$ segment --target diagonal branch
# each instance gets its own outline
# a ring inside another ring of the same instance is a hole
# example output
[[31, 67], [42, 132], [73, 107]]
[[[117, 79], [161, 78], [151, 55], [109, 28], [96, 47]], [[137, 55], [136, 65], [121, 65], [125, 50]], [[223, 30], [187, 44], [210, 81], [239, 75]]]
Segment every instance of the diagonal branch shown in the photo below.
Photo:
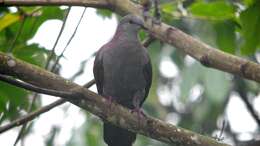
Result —
[[48, 105], [43, 107], [40, 109], [30, 113], [18, 119], [11, 122], [6, 125], [0, 127], [0, 134], [8, 130], [17, 126], [23, 125], [24, 124], [34, 119], [38, 116], [46, 112], [47, 112], [55, 107], [57, 107], [57, 106], [62, 104], [66, 102], [66, 100], [62, 99], [58, 99], [58, 100]]
[[259, 128], [260, 126], [260, 118], [258, 113], [254, 108], [248, 97], [247, 93], [247, 89], [244, 87], [246, 87], [245, 84], [246, 84], [244, 80], [240, 79], [237, 77], [235, 77], [234, 80], [234, 87], [235, 89], [238, 93], [240, 97], [243, 101], [245, 103], [246, 107], [251, 115], [254, 119], [255, 121], [258, 125]]
[[[0, 134], [10, 129], [24, 124], [34, 119], [40, 115], [51, 110], [52, 109], [66, 102], [67, 100], [63, 98], [41, 108], [18, 119], [11, 122], [6, 125], [0, 127]], [[25, 83], [25, 84], [21, 82], [14, 80], [14, 79], [0, 74], [0, 80], [4, 81], [13, 85], [23, 84], [24, 85], [20, 86], [24, 88], [29, 87], [27, 88], [33, 91], [36, 91], [37, 88], [32, 86]], [[90, 88], [95, 82], [92, 80], [83, 86], [86, 88]], [[49, 96], [51, 93], [50, 91], [50, 93]]]
[[[172, 26], [162, 23], [159, 25], [153, 25], [151, 19], [147, 19], [145, 26], [148, 28], [149, 32], [162, 41], [170, 44], [181, 50], [187, 54], [191, 56], [200, 62], [206, 67], [210, 67], [244, 77], [244, 78], [260, 82], [260, 65], [251, 61], [223, 52], [204, 43], [198, 40], [176, 28]], [[5, 0], [0, 1], [1, 5], [9, 6], [14, 5], [22, 6], [43, 5], [59, 5], [82, 6], [109, 9], [121, 15], [125, 15], [130, 13], [137, 15], [142, 16], [141, 6], [132, 2], [128, 0]]]
[[[133, 113], [129, 110], [117, 104], [118, 103], [107, 104], [108, 102], [106, 99], [87, 89], [69, 81], [59, 76], [38, 67], [27, 63], [4, 54], [0, 52], [0, 74], [3, 74], [13, 76], [27, 83], [40, 88], [55, 91], [54, 93], [64, 99], [69, 99], [69, 102], [82, 108], [98, 116], [105, 121], [140, 134], [156, 139], [163, 142], [176, 145], [197, 146], [229, 146], [226, 144], [222, 144], [211, 138], [190, 131], [185, 129], [180, 128], [153, 118], [149, 116], [142, 117], [142, 122], [140, 122], [137, 114]], [[63, 93], [70, 93], [68, 94], [56, 94], [60, 92]]]
[[[70, 6], [66, 12], [65, 17], [63, 19], [61, 29], [60, 28], [59, 33], [51, 50], [51, 54], [48, 56], [46, 65], [45, 66], [46, 69], [48, 69], [50, 63], [54, 56], [56, 47], [60, 39], [65, 27], [66, 21], [67, 23], [69, 13], [70, 13], [71, 8]], [[56, 66], [54, 63], [53, 68]]]
[[0, 80], [8, 83], [17, 87], [23, 88], [25, 89], [39, 93], [50, 95], [57, 96], [61, 96], [66, 98], [70, 98], [71, 97], [75, 95], [72, 92], [60, 91], [49, 89], [47, 89], [35, 86], [25, 82], [16, 80], [11, 77], [4, 75], [0, 74]]

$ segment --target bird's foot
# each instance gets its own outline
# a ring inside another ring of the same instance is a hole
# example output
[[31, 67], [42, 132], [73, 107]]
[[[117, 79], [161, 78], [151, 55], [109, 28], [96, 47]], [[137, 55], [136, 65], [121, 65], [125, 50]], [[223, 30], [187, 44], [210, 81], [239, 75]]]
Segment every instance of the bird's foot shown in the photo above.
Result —
[[136, 113], [138, 117], [138, 125], [140, 125], [142, 118], [146, 117], [145, 113], [144, 112], [141, 108], [137, 107], [133, 109], [132, 108], [131, 113]]
[[135, 107], [137, 108], [132, 109], [131, 112], [134, 113], [138, 113], [136, 114], [140, 116], [138, 117], [145, 117], [146, 116], [144, 112], [141, 108]]
[[111, 109], [113, 100], [113, 97], [111, 96], [106, 96], [105, 98], [107, 99], [108, 103], [109, 109]]

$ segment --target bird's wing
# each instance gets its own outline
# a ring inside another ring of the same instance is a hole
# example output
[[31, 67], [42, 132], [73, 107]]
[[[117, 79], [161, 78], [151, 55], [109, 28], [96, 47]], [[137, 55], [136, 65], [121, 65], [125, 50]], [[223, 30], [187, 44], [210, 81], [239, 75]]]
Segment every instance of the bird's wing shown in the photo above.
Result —
[[150, 60], [150, 58], [147, 63], [143, 66], [143, 71], [144, 77], [146, 81], [145, 92], [145, 96], [141, 102], [141, 106], [147, 97], [148, 96], [152, 81], [152, 66]]
[[101, 95], [103, 94], [104, 74], [103, 61], [102, 52], [100, 49], [97, 53], [95, 58], [93, 71], [96, 84], [97, 88], [99, 94]]

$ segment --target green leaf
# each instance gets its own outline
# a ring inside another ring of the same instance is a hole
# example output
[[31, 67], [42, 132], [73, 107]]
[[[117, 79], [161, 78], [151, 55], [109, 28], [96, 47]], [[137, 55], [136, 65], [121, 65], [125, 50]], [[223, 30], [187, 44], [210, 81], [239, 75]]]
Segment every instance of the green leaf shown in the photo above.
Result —
[[17, 14], [7, 13], [7, 14], [2, 16], [1, 18], [0, 16], [0, 31], [1, 31], [7, 27], [11, 25], [20, 20], [20, 16]]
[[101, 16], [103, 18], [111, 18], [112, 16], [112, 12], [110, 10], [104, 9], [97, 9], [96, 14], [97, 12], [97, 15]]
[[245, 41], [241, 49], [241, 53], [244, 54], [254, 54], [257, 48], [257, 44], [258, 46], [260, 43], [260, 5], [259, 3], [255, 3], [255, 4], [249, 7], [244, 11], [241, 13], [240, 17], [242, 29], [242, 34], [245, 40]]
[[25, 97], [28, 96], [28, 92], [22, 89], [8, 84], [0, 81], [0, 113], [3, 112], [4, 114], [4, 116], [0, 121], [2, 121], [5, 119], [15, 119], [18, 115], [19, 117], [19, 111], [22, 109], [27, 109], [28, 104], [29, 102], [28, 98]]
[[[38, 29], [41, 24], [46, 21], [52, 19], [62, 19], [64, 14], [63, 11], [65, 10], [62, 10], [58, 7], [34, 7], [30, 7], [30, 9], [22, 9], [27, 13], [36, 12], [31, 16], [25, 17], [25, 21], [22, 29], [20, 34], [15, 43], [15, 47], [23, 47], [27, 45], [26, 43], [28, 39], [32, 38]], [[0, 50], [4, 52], [9, 48], [18, 31], [20, 26], [21, 26], [21, 21], [17, 21], [16, 23], [13, 23], [13, 25], [9, 25], [9, 27], [4, 27], [6, 28], [2, 30], [4, 31], [0, 31]]]
[[178, 9], [177, 8], [176, 2], [167, 2], [169, 3], [164, 3], [160, 5], [161, 9], [162, 12], [166, 13], [171, 14]]
[[[20, 43], [26, 42], [28, 39], [32, 38], [38, 29], [41, 24], [46, 21], [52, 19], [62, 19], [63, 17], [63, 10], [62, 10], [58, 7], [34, 7], [30, 8], [26, 8], [28, 9], [23, 8], [26, 12], [27, 13], [31, 14], [33, 16], [29, 16], [25, 17], [24, 21], [25, 21], [20, 35], [18, 38], [17, 42]], [[9, 32], [10, 39], [12, 40], [18, 31], [20, 27], [21, 23], [22, 22], [18, 21], [16, 22], [21, 22], [19, 23], [15, 23], [9, 27], [7, 28]], [[31, 13], [34, 12], [33, 14]]]
[[243, 2], [244, 4], [249, 6], [250, 5], [254, 4], [255, 0], [243, 0]]
[[235, 23], [229, 20], [229, 21], [218, 22], [214, 24], [214, 26], [216, 33], [216, 43], [220, 49], [226, 52], [228, 52], [234, 54], [235, 52], [236, 44], [235, 27]]
[[202, 18], [217, 20], [221, 20], [230, 19], [235, 17], [235, 11], [234, 7], [224, 1], [220, 0], [222, 1], [217, 1], [208, 3], [201, 1], [194, 3], [189, 7], [189, 11], [191, 12], [193, 16], [196, 16]]
[[47, 60], [47, 54], [50, 52], [44, 48], [39, 47], [38, 44], [33, 44], [28, 46], [24, 45], [21, 45], [14, 48], [13, 52], [14, 56], [25, 61], [35, 65], [43, 67], [45, 64]]
[[40, 26], [44, 22], [51, 19], [58, 19], [62, 20], [64, 16], [64, 10], [63, 10], [58, 7], [43, 7], [40, 9], [36, 7], [35, 9], [39, 9], [35, 15], [35, 16], [27, 18], [24, 25], [23, 31], [24, 32], [20, 35], [23, 36], [24, 40], [27, 40], [34, 36], [34, 35]]

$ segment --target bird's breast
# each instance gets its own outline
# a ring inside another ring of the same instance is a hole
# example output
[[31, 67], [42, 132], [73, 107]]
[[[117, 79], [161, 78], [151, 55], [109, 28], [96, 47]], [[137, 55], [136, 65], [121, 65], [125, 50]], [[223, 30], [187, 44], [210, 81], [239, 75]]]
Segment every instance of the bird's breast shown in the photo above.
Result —
[[143, 73], [143, 63], [141, 57], [142, 56], [138, 56], [138, 53], [133, 54], [129, 53], [129, 54], [120, 56], [113, 54], [105, 55], [103, 62], [104, 64], [104, 93], [106, 96], [110, 96], [115, 99], [115, 100], [125, 102], [123, 101], [131, 100], [136, 92], [145, 90], [144, 89], [146, 84], [145, 81]]

